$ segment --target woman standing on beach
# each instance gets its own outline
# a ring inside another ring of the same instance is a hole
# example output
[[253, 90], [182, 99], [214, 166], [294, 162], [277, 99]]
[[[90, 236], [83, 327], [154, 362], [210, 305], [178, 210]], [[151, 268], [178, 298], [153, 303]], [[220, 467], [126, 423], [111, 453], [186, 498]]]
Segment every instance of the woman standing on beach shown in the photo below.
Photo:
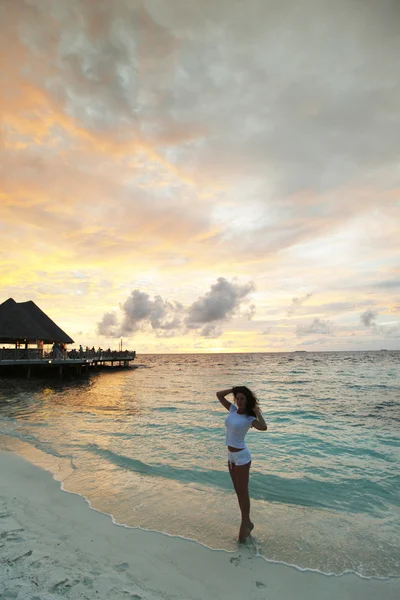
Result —
[[[237, 495], [242, 518], [239, 533], [239, 542], [243, 543], [249, 535], [254, 526], [250, 519], [250, 501], [248, 489], [251, 454], [245, 442], [245, 437], [250, 427], [263, 431], [267, 431], [267, 425], [261, 413], [256, 397], [250, 389], [245, 386], [239, 386], [216, 392], [217, 399], [230, 412], [225, 421], [226, 429], [226, 443], [228, 450], [228, 466], [232, 481]], [[234, 395], [234, 403], [229, 402], [226, 397], [229, 393]]]

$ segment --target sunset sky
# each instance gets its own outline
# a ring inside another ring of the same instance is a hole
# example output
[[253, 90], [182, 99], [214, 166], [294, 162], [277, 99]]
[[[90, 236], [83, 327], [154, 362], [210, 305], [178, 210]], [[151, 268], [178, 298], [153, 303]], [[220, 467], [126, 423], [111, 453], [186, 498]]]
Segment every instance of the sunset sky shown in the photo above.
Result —
[[119, 341], [138, 352], [239, 352], [254, 351], [400, 349], [400, 2], [391, 0], [0, 0], [0, 162], [1, 302], [12, 296], [18, 302], [33, 300], [79, 344], [117, 347]]

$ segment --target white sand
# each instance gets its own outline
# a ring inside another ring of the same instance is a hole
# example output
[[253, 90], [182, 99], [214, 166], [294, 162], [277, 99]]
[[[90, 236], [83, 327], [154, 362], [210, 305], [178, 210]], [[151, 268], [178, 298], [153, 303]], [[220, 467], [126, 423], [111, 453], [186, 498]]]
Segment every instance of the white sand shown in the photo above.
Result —
[[32, 465], [19, 456], [6, 452], [0, 452], [0, 598], [24, 600], [87, 599], [95, 598], [100, 600], [173, 598], [206, 600], [269, 599], [344, 600], [348, 599], [381, 600], [400, 598], [400, 580], [366, 580], [353, 575], [327, 577], [316, 573], [302, 572], [287, 566], [268, 563], [262, 559], [254, 557], [248, 548], [233, 554], [210, 550], [196, 543], [155, 533], [115, 526], [109, 517], [90, 509], [84, 498], [61, 491], [59, 483], [52, 478], [51, 474]]

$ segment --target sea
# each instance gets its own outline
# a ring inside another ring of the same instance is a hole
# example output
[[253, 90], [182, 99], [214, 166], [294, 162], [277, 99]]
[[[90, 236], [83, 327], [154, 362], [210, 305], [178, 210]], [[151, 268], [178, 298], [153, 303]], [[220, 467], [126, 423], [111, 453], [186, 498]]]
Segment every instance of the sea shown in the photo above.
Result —
[[267, 560], [293, 565], [300, 569], [336, 575], [351, 571], [363, 577], [400, 577], [400, 351], [361, 352], [138, 355], [132, 369], [102, 371], [71, 380], [0, 378], [0, 447], [21, 454], [30, 461], [52, 472], [64, 490], [84, 496], [93, 508], [108, 514], [118, 524], [190, 539], [214, 549], [230, 552], [237, 550], [240, 513], [227, 468], [224, 420], [227, 414], [216, 398], [215, 391], [245, 384], [257, 393], [269, 431], [250, 430], [246, 438], [253, 457], [250, 475], [251, 516], [255, 526], [248, 551]]

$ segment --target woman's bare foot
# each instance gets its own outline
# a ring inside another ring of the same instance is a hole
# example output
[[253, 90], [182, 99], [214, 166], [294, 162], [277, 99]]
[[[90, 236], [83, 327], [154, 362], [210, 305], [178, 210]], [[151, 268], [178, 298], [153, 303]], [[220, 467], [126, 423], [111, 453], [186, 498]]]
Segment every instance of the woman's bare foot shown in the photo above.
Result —
[[249, 536], [251, 532], [254, 528], [254, 524], [250, 521], [246, 524], [242, 523], [239, 532], [239, 543], [244, 543]]

